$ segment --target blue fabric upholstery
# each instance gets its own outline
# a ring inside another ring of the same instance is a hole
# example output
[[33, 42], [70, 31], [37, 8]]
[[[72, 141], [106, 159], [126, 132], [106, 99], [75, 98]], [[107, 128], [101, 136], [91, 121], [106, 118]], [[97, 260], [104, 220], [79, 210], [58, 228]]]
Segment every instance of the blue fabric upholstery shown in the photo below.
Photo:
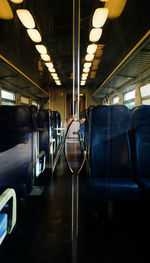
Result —
[[30, 191], [32, 187], [34, 178], [33, 175], [33, 155], [34, 157], [33, 148], [33, 136], [34, 124], [31, 111], [28, 107], [24, 106], [0, 106], [0, 189], [4, 190], [9, 187], [13, 187], [16, 191], [17, 195], [22, 196], [26, 195]]
[[134, 199], [138, 197], [138, 189], [137, 185], [132, 179], [128, 178], [112, 178], [108, 180], [109, 179], [103, 178], [92, 178], [91, 183], [91, 192], [93, 199], [97, 200], [101, 199], [110, 200], [130, 200]]
[[[116, 105], [114, 106], [98, 106], [92, 109], [91, 113], [90, 128], [90, 164], [91, 186], [92, 187], [91, 191], [94, 195], [95, 190], [96, 190], [98, 198], [105, 199], [124, 199], [137, 198], [138, 192], [138, 188], [137, 184], [133, 182], [132, 177], [131, 156], [128, 132], [130, 125], [130, 117], [128, 108], [122, 105]], [[131, 190], [132, 194], [128, 194]], [[98, 191], [100, 192], [98, 195]]]
[[133, 136], [132, 135], [133, 143], [134, 147], [135, 147], [134, 151], [134, 155], [135, 161], [134, 159], [135, 170], [135, 174], [137, 181], [141, 187], [143, 191], [142, 192], [146, 197], [150, 196], [150, 174], [149, 170], [150, 150], [150, 106], [146, 105], [144, 105], [134, 109], [132, 113], [132, 125], [131, 125]]
[[7, 214], [0, 214], [0, 245], [3, 239], [7, 233], [8, 218]]
[[46, 160], [48, 163], [49, 159], [49, 148], [50, 138], [51, 122], [51, 112], [49, 110], [41, 109], [38, 114], [37, 120], [37, 124], [39, 131], [39, 152], [44, 151], [45, 151], [46, 155]]
[[60, 131], [55, 129], [62, 127], [61, 126], [61, 116], [59, 112], [55, 111], [53, 111], [52, 114], [52, 130], [53, 138], [55, 139], [56, 145], [56, 150], [57, 148], [58, 147], [60, 142], [60, 137], [59, 139], [58, 133], [60, 133]]

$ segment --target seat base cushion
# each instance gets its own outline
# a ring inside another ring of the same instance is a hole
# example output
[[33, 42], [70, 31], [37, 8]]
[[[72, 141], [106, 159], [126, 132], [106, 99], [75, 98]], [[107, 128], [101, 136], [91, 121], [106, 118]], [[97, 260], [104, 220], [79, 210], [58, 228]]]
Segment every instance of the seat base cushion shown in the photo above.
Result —
[[91, 195], [93, 199], [98, 200], [131, 200], [138, 199], [138, 186], [135, 182], [130, 179], [126, 178], [121, 179], [119, 178], [111, 179], [111, 180], [108, 178], [92, 178], [91, 181]]

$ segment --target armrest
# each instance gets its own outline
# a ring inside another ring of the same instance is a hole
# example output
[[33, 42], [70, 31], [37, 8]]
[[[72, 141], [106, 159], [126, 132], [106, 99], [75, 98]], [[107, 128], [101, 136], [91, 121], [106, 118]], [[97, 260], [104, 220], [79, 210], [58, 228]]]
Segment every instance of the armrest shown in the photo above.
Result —
[[11, 219], [9, 219], [8, 229], [8, 233], [9, 235], [12, 231], [16, 223], [16, 216], [17, 218], [16, 211], [16, 194], [14, 190], [14, 189], [9, 188], [3, 192], [0, 196], [0, 212], [3, 208], [12, 197], [12, 212]]
[[45, 152], [46, 151], [41, 151], [39, 154], [38, 158], [40, 159], [46, 155]]

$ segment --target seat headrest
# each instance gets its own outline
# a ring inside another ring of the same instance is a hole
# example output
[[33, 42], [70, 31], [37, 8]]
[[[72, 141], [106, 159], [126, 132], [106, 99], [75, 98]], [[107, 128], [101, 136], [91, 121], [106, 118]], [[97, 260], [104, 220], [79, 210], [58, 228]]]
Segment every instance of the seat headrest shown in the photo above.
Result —
[[49, 125], [51, 113], [49, 110], [44, 109], [40, 109], [40, 110], [37, 117], [37, 122], [38, 128], [42, 128], [50, 126]]
[[135, 129], [142, 127], [147, 127], [149, 126], [150, 128], [150, 105], [143, 105], [138, 107], [137, 107], [133, 110], [132, 115], [132, 128]]
[[30, 107], [24, 106], [0, 106], [0, 129], [9, 128], [9, 129], [22, 128], [26, 127], [30, 129], [33, 129], [33, 119], [32, 114], [29, 108]]
[[109, 106], [102, 105], [98, 106], [95, 106], [91, 111], [91, 124], [95, 126], [102, 127], [104, 127], [114, 129], [119, 129], [119, 131], [124, 131], [124, 132], [128, 130], [130, 126], [130, 117], [129, 110], [126, 106], [122, 105], [115, 105]]

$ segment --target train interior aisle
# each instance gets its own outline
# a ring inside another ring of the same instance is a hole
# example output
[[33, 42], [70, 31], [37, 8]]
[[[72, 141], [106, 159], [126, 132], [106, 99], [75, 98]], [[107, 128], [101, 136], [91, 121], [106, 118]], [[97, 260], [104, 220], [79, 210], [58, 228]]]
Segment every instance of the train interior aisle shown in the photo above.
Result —
[[0, 157], [0, 261], [4, 263], [55, 263], [59, 262], [72, 263], [119, 263], [148, 262], [150, 257], [149, 250], [150, 223], [150, 170], [149, 166], [150, 154], [150, 23], [149, 15], [150, 0], [56, 0], [0, 0]]
[[[74, 262], [72, 258], [72, 248], [73, 244], [72, 239], [72, 175], [65, 160], [63, 151], [54, 173], [50, 175], [48, 168], [42, 176], [47, 176], [44, 180], [41, 177], [30, 194], [24, 200], [18, 200], [17, 206], [18, 208], [18, 215], [17, 224], [12, 234], [6, 238], [1, 247], [0, 253], [0, 257], [3, 262], [61, 262]], [[150, 206], [149, 201], [143, 203], [143, 201], [122, 201], [115, 204], [113, 216], [109, 217], [107, 209], [107, 203], [102, 201], [97, 203], [93, 202], [89, 197], [89, 185], [86, 173], [86, 167], [85, 166], [79, 177], [79, 212], [78, 233], [76, 253], [77, 253], [77, 262], [97, 262], [97, 260], [103, 262], [126, 262], [141, 261], [146, 262], [145, 259], [149, 257], [149, 246], [147, 240], [150, 233], [149, 222], [150, 218], [148, 213]]]

